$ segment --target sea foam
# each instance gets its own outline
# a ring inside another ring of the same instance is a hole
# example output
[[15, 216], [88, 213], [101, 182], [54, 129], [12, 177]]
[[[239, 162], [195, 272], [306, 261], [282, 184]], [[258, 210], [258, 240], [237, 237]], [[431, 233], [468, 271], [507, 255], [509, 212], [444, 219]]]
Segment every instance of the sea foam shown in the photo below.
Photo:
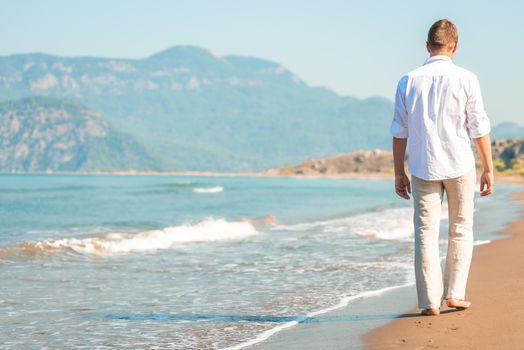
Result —
[[338, 304], [319, 310], [307, 313], [306, 315], [297, 317], [296, 320], [289, 321], [267, 330], [259, 334], [253, 338], [233, 346], [221, 349], [222, 350], [240, 350], [259, 343], [266, 340], [275, 334], [320, 315], [340, 309], [348, 306], [350, 302], [360, 299], [375, 297], [396, 289], [403, 288], [414, 285], [414, 282], [410, 282], [404, 284], [387, 287], [375, 290], [366, 291], [355, 295], [342, 297]]
[[410, 239], [413, 234], [413, 226], [412, 221], [413, 209], [408, 207], [402, 207], [363, 213], [341, 218], [288, 225], [276, 225], [272, 230], [297, 231], [307, 231], [311, 230], [329, 233], [345, 233], [356, 236], [388, 240], [403, 240]]

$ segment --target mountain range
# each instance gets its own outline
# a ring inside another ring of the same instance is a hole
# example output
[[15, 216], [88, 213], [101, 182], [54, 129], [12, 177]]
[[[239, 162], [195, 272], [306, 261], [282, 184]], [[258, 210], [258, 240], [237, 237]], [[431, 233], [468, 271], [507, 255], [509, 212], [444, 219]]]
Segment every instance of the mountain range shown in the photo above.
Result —
[[[176, 46], [143, 59], [128, 59], [85, 57], [62, 57], [44, 54], [22, 54], [0, 57], [0, 128], [1, 171], [112, 170], [126, 169], [155, 170], [259, 171], [267, 168], [296, 163], [308, 158], [319, 158], [360, 149], [390, 148], [389, 125], [393, 108], [392, 102], [384, 98], [360, 99], [339, 95], [326, 88], [310, 86], [280, 64], [259, 58], [230, 55], [220, 57], [203, 48], [191, 46]], [[516, 127], [506, 126], [502, 133], [514, 132]], [[44, 148], [41, 133], [47, 133]]]

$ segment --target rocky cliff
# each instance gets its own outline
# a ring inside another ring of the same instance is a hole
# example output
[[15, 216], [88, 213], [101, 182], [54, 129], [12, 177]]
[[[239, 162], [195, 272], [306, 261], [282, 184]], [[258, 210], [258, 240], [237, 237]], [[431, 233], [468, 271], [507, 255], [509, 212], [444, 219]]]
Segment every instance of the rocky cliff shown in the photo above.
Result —
[[511, 175], [524, 175], [524, 139], [510, 139], [506, 140], [502, 139], [503, 140], [496, 140], [492, 145], [492, 149], [493, 153], [495, 170], [500, 173]]
[[266, 171], [267, 174], [276, 175], [339, 175], [353, 173], [393, 173], [393, 159], [391, 151], [376, 149], [378, 150], [365, 151], [361, 150], [347, 154], [341, 154], [322, 159], [309, 159], [299, 164], [270, 169]]
[[140, 145], [129, 136], [117, 132], [97, 113], [88, 108], [75, 103], [58, 99], [45, 97], [34, 97], [7, 102], [0, 104], [0, 172], [40, 172], [63, 171], [97, 170], [144, 169], [156, 169], [155, 162]]

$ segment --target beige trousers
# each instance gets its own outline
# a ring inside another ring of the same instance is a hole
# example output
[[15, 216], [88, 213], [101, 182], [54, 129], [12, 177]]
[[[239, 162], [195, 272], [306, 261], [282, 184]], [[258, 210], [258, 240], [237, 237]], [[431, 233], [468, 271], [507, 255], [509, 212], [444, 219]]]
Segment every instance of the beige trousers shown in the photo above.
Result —
[[[418, 304], [419, 308], [439, 308], [443, 300], [450, 298], [464, 300], [473, 249], [473, 218], [476, 177], [475, 166], [469, 172], [457, 178], [427, 181], [416, 177], [412, 174], [412, 191], [414, 203], [415, 253], [415, 270]], [[448, 246], [443, 279], [442, 275], [439, 253], [439, 225], [444, 191], [447, 195], [449, 219]]]

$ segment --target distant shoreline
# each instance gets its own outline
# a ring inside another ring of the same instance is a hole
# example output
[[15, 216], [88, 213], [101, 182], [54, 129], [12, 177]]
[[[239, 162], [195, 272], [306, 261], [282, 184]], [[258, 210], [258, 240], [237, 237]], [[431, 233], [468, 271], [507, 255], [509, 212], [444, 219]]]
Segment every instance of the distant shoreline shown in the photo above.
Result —
[[172, 172], [144, 171], [110, 171], [108, 172], [96, 171], [94, 172], [12, 172], [0, 173], [0, 175], [108, 175], [131, 176], [189, 176], [228, 177], [281, 177], [304, 178], [344, 178], [367, 179], [386, 179], [393, 178], [393, 174], [385, 173], [355, 173], [339, 174], [317, 175], [283, 174], [260, 172], [222, 172], [200, 171]]
[[[353, 172], [353, 173], [313, 175], [299, 174], [282, 174], [266, 172], [223, 172], [201, 171], [170, 172], [148, 171], [110, 171], [108, 172], [98, 171], [92, 172], [4, 172], [0, 172], [0, 176], [3, 175], [108, 175], [131, 176], [194, 176], [223, 177], [272, 177], [295, 178], [309, 178], [346, 179], [394, 179], [394, 174], [383, 172], [363, 173]], [[495, 175], [495, 182], [514, 183], [524, 183], [524, 176], [514, 175]]]

